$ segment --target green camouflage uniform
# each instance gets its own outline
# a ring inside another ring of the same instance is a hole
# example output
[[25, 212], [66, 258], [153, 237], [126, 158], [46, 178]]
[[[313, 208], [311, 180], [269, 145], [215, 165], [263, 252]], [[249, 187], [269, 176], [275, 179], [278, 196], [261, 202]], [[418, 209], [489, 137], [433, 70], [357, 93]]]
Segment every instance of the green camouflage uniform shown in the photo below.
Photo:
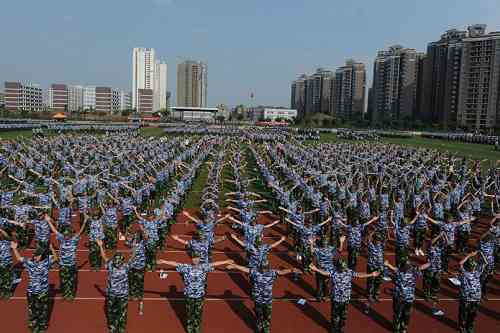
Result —
[[204, 298], [191, 298], [187, 297], [186, 302], [187, 319], [186, 328], [188, 333], [197, 333], [201, 332], [201, 326]]
[[106, 301], [106, 307], [107, 323], [110, 333], [124, 333], [126, 328], [127, 319], [127, 315], [128, 299], [125, 297], [119, 297], [107, 296]]
[[255, 305], [256, 325], [256, 332], [259, 333], [269, 333], [270, 331], [271, 322], [272, 308], [272, 304], [258, 303], [256, 301]]
[[73, 266], [60, 266], [59, 275], [60, 275], [61, 287], [60, 285], [62, 295], [65, 300], [73, 300], [76, 294], [78, 282], [78, 275], [77, 268], [74, 264]]
[[7, 299], [11, 297], [13, 293], [12, 292], [12, 285], [14, 276], [13, 275], [13, 269], [12, 264], [8, 264], [10, 265], [0, 265], [0, 298], [3, 299]]

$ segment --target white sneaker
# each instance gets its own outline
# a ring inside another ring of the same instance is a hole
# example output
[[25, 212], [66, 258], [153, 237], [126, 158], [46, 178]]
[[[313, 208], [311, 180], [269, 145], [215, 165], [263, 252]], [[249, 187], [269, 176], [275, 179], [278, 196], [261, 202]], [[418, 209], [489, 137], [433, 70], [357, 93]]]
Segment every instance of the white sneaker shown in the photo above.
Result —
[[419, 252], [418, 249], [415, 249], [415, 255], [418, 256], [419, 256]]
[[14, 279], [12, 282], [13, 285], [15, 285], [19, 284], [22, 280], [21, 278], [16, 278], [18, 279]]
[[434, 309], [432, 312], [433, 315], [436, 316], [443, 316], [444, 314], [444, 312], [442, 310], [438, 309]]
[[383, 280], [387, 282], [392, 281], [391, 277], [387, 276], [383, 276]]
[[460, 280], [456, 279], [458, 278], [452, 277], [448, 279], [452, 284], [456, 286], [460, 286], [461, 284]]

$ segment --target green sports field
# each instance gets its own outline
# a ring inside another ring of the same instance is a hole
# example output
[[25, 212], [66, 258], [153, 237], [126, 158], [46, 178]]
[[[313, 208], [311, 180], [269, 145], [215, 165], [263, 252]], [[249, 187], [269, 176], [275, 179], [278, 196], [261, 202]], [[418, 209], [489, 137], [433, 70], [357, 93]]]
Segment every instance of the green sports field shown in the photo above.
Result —
[[[406, 146], [429, 149], [433, 149], [444, 152], [450, 152], [459, 156], [467, 157], [472, 159], [494, 161], [500, 160], [500, 152], [494, 150], [494, 146], [481, 144], [467, 143], [417, 137], [413, 137], [411, 138], [382, 138], [381, 142]], [[355, 142], [350, 140], [337, 139], [336, 134], [321, 134], [320, 142]]]

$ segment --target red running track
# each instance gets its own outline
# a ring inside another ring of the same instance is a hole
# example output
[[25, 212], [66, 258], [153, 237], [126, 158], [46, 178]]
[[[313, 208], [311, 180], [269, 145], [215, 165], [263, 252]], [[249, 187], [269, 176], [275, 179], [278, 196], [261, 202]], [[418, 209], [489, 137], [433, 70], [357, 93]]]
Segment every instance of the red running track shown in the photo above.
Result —
[[[57, 265], [50, 273], [51, 293], [53, 297], [49, 333], [60, 333], [107, 332], [104, 311], [104, 292], [106, 284], [106, 272], [89, 272], [85, 243], [86, 239], [82, 239], [78, 252], [79, 274], [79, 286], [76, 300], [70, 303], [62, 301], [58, 289], [58, 278]], [[254, 327], [253, 306], [248, 294], [249, 284], [245, 274], [217, 270], [209, 275], [207, 295], [203, 317], [203, 332], [252, 332]], [[315, 284], [313, 275], [303, 275], [296, 281], [288, 277], [281, 277], [276, 281], [273, 291], [274, 295], [272, 325], [272, 332], [325, 332], [329, 330], [330, 302], [315, 302], [314, 297]], [[184, 307], [182, 282], [178, 273], [169, 270], [167, 280], [160, 280], [158, 272], [146, 272], [144, 310], [143, 316], [138, 314], [138, 302], [129, 302], [127, 332], [183, 332]], [[391, 282], [383, 282], [381, 302], [374, 305], [368, 316], [363, 311], [366, 300], [364, 294], [365, 280], [356, 280], [353, 289], [353, 301], [350, 305], [345, 332], [357, 332], [368, 329], [373, 333], [391, 331], [392, 317]], [[457, 289], [444, 278], [440, 298], [445, 317], [432, 317], [430, 305], [422, 300], [421, 283], [418, 290], [410, 325], [409, 332], [455, 332], [458, 308]], [[16, 290], [13, 298], [8, 301], [0, 301], [0, 312], [3, 317], [0, 332], [29, 332], [26, 325], [27, 315], [25, 294], [27, 278], [23, 271], [23, 280]], [[490, 300], [481, 304], [476, 322], [476, 332], [498, 332], [500, 321], [500, 280], [496, 274], [489, 289]], [[230, 258], [241, 264], [245, 263], [243, 250], [232, 241], [226, 240], [216, 245], [212, 259], [217, 260]], [[288, 267], [296, 264], [290, 245], [286, 242], [271, 253], [270, 260], [273, 267]], [[158, 256], [181, 262], [190, 262], [181, 244], [169, 239], [167, 243], [167, 249]], [[189, 238], [194, 232], [194, 226], [184, 224], [181, 218], [171, 232]], [[267, 242], [277, 240], [284, 231], [284, 226], [277, 226], [265, 232]], [[216, 228], [219, 235], [233, 232], [229, 226], [223, 225]], [[365, 256], [360, 256], [358, 270], [364, 270], [366, 261]], [[476, 236], [486, 227], [483, 223], [473, 228]], [[389, 259], [393, 259], [392, 245], [388, 247], [386, 254]], [[304, 306], [296, 303], [301, 297], [308, 301]], [[30, 255], [33, 250], [26, 250], [25, 254]], [[120, 249], [127, 250], [121, 243]]]

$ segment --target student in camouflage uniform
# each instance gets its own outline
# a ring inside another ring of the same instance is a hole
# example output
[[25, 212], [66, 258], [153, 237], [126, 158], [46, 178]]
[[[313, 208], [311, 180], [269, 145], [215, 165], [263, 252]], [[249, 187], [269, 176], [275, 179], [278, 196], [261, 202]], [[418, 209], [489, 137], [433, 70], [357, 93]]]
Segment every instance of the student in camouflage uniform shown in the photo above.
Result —
[[343, 260], [339, 260], [332, 271], [325, 271], [321, 270], [315, 266], [311, 265], [312, 270], [318, 273], [330, 278], [332, 291], [331, 294], [331, 326], [330, 333], [340, 333], [344, 331], [344, 327], [347, 315], [347, 308], [351, 300], [352, 288], [352, 278], [363, 278], [376, 277], [380, 275], [380, 272], [373, 272], [369, 274], [365, 273], [359, 273], [349, 269], [347, 263]]
[[488, 231], [482, 235], [479, 241], [479, 252], [483, 261], [483, 273], [481, 274], [481, 278], [482, 298], [487, 300], [487, 286], [489, 282], [493, 276], [495, 269], [495, 250], [497, 242], [498, 241], [493, 234], [489, 231]]
[[479, 252], [475, 251], [466, 256], [465, 258], [460, 261], [460, 272], [458, 277], [460, 282], [460, 288], [459, 297], [460, 299], [458, 320], [459, 328], [459, 332], [464, 333], [474, 333], [474, 322], [481, 299], [482, 295], [481, 290], [481, 276], [483, 272], [483, 264], [478, 264], [474, 258]]
[[105, 207], [101, 206], [102, 216], [102, 220], [104, 227], [104, 237], [105, 235], [104, 242], [105, 248], [109, 250], [116, 248], [118, 239], [118, 224], [116, 212], [116, 208], [108, 201]]
[[280, 276], [292, 273], [299, 274], [301, 273], [300, 269], [293, 269], [275, 270], [271, 269], [267, 260], [258, 265], [260, 267], [252, 268], [248, 268], [240, 265], [232, 264], [227, 266], [228, 269], [235, 269], [250, 275], [252, 284], [252, 297], [255, 303], [255, 310], [256, 322], [255, 333], [269, 333], [271, 330], [272, 298], [273, 283], [279, 275]]
[[[89, 239], [88, 243], [89, 253], [88, 255], [91, 268], [94, 271], [100, 271], [102, 263], [102, 258], [100, 253], [100, 249], [98, 243], [99, 241], [103, 241], [105, 237], [103, 228], [102, 219], [98, 211], [95, 211], [90, 219], [89, 226], [90, 224], [89, 233]], [[85, 215], [84, 219], [89, 219], [89, 217]]]
[[21, 281], [20, 279], [16, 279], [15, 274], [13, 268], [13, 263], [11, 249], [11, 239], [7, 233], [2, 229], [0, 229], [0, 299], [7, 299], [11, 297], [13, 293], [13, 286]]
[[216, 262], [203, 264], [200, 261], [200, 256], [196, 253], [192, 253], [192, 264], [183, 264], [172, 261], [158, 260], [157, 263], [172, 266], [180, 273], [185, 284], [184, 295], [186, 299], [186, 316], [187, 314], [186, 327], [188, 333], [197, 333], [201, 332], [201, 324], [203, 308], [203, 304], [205, 295], [205, 289], [207, 278], [207, 274], [212, 271], [216, 266], [233, 264], [234, 262], [230, 260]]
[[23, 264], [28, 273], [29, 278], [29, 282], [27, 290], [28, 312], [28, 327], [35, 333], [43, 332], [48, 329], [49, 313], [49, 270], [53, 263], [57, 261], [57, 256], [53, 248], [50, 247], [53, 255], [49, 255], [48, 251], [43, 253], [37, 250], [31, 259], [26, 258], [21, 256], [17, 248], [18, 246], [17, 242], [12, 242], [11, 245], [15, 258]]
[[430, 265], [429, 263], [419, 266], [414, 266], [407, 262], [402, 264], [397, 268], [393, 266], [387, 261], [385, 261], [385, 266], [389, 268], [392, 272], [392, 280], [395, 286], [393, 294], [393, 333], [406, 333], [410, 318], [411, 312], [415, 298], [415, 290], [418, 277], [422, 276], [422, 271], [428, 268]]
[[440, 233], [430, 241], [430, 245], [427, 252], [427, 258], [430, 265], [423, 273], [423, 283], [425, 300], [432, 302], [432, 314], [436, 316], [441, 316], [445, 313], [436, 307], [438, 302], [438, 294], [440, 290], [442, 266], [442, 255], [445, 246], [444, 233]]
[[143, 299], [144, 293], [144, 285], [145, 263], [145, 247], [146, 242], [142, 232], [137, 232], [133, 237], [133, 245], [134, 247], [133, 260], [130, 261], [130, 270], [128, 274], [129, 286], [129, 298], [133, 300], [139, 300]]
[[131, 266], [130, 262], [134, 260], [133, 255], [126, 264], [123, 254], [117, 252], [110, 257], [106, 253], [104, 249], [102, 240], [98, 240], [97, 243], [99, 246], [101, 255], [105, 263], [108, 271], [106, 301], [105, 308], [108, 328], [110, 333], [124, 333], [126, 329], [127, 319], [127, 314], [129, 290], [128, 276]]
[[[376, 272], [383, 273], [384, 267], [384, 243], [380, 234], [376, 232], [372, 232], [369, 236], [367, 247], [368, 252], [367, 269], [367, 273], [371, 273]], [[373, 303], [379, 300], [380, 291], [380, 287], [382, 283], [382, 277], [383, 276], [379, 275], [375, 277], [369, 277], [367, 280], [367, 291], [369, 304]]]
[[74, 299], [76, 294], [78, 281], [78, 271], [76, 263], [76, 253], [81, 234], [84, 232], [87, 221], [86, 218], [80, 230], [75, 236], [70, 229], [65, 229], [63, 233], [58, 232], [51, 219], [47, 214], [45, 218], [59, 243], [60, 254], [59, 257], [60, 258], [59, 263], [60, 268], [59, 272], [60, 278], [60, 288], [64, 300], [71, 301]]
[[358, 212], [351, 208], [348, 215], [349, 224], [346, 225], [341, 222], [338, 222], [347, 230], [347, 238], [348, 260], [348, 265], [349, 269], [354, 270], [357, 265], [357, 261], [361, 247], [363, 234], [367, 226], [378, 220], [378, 217], [375, 217], [370, 220], [360, 224], [359, 216]]
[[[335, 246], [329, 245], [329, 241], [327, 236], [323, 236], [320, 240], [317, 241], [318, 245], [317, 247], [312, 248], [311, 252], [314, 253], [316, 265], [318, 268], [324, 271], [332, 271], [336, 265], [339, 255], [342, 251], [344, 242], [345, 240], [345, 236], [341, 236], [339, 240], [339, 249]], [[329, 294], [328, 289], [328, 278], [323, 275], [319, 273], [315, 273], [317, 286], [316, 291], [316, 297], [318, 301], [323, 300]]]
[[146, 240], [145, 255], [146, 256], [145, 269], [148, 271], [154, 271], [156, 264], [156, 258], [158, 246], [159, 238], [158, 230], [159, 224], [154, 215], [152, 213], [144, 219], [138, 212], [135, 208], [135, 214], [139, 221], [139, 226], [145, 236], [144, 239]]

